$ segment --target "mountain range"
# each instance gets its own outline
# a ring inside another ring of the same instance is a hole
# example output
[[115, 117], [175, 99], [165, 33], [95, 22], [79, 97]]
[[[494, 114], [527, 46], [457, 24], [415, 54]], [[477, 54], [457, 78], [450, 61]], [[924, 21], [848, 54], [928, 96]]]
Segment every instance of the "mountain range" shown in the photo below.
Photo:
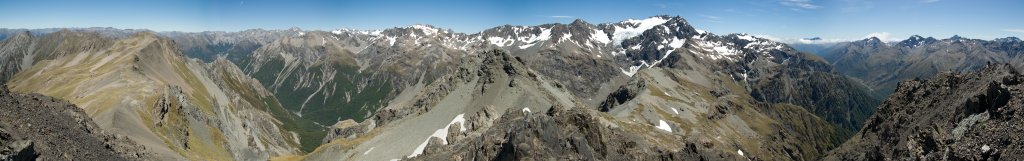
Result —
[[873, 94], [880, 98], [886, 96], [894, 90], [899, 82], [916, 78], [927, 79], [946, 71], [964, 72], [975, 71], [990, 63], [1009, 63], [1018, 68], [1024, 67], [1024, 57], [1020, 56], [1024, 49], [1024, 42], [1015, 37], [998, 38], [991, 40], [972, 39], [955, 36], [944, 39], [939, 39], [914, 35], [907, 39], [896, 42], [884, 42], [877, 38], [872, 37], [856, 41], [839, 43], [817, 53], [823, 57], [835, 66], [836, 71], [857, 79], [865, 85], [871, 88]]
[[[915, 103], [902, 101], [942, 96], [885, 97], [906, 78], [931, 76], [947, 70], [972, 71], [997, 62], [1019, 64], [1020, 40], [1008, 38], [990, 41], [958, 38], [938, 40], [917, 37], [894, 44], [873, 39], [837, 44], [817, 54], [798, 51], [790, 45], [745, 34], [718, 35], [695, 28], [679, 16], [654, 16], [643, 19], [594, 24], [581, 20], [532, 26], [499, 26], [468, 35], [423, 24], [378, 30], [341, 29], [329, 31], [252, 29], [235, 32], [159, 32], [108, 28], [0, 30], [0, 80], [6, 83], [12, 94], [27, 93], [64, 100], [89, 117], [89, 122], [124, 139], [124, 146], [139, 146], [143, 153], [112, 149], [120, 160], [506, 160], [786, 160], [910, 158], [934, 158], [934, 149], [910, 154], [894, 149], [867, 148], [880, 138], [902, 136], [887, 133], [881, 137], [868, 129], [892, 119], [891, 109]], [[1004, 154], [1016, 154], [1014, 144], [992, 145]], [[870, 156], [858, 158], [850, 156], [875, 150]], [[994, 108], [1013, 105], [986, 103]], [[991, 156], [987, 151], [976, 154]]]

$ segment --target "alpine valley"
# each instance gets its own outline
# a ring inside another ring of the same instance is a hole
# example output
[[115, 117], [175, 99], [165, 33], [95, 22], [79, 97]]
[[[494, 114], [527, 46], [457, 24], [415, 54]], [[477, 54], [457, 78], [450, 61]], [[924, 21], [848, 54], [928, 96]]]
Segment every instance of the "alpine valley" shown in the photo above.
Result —
[[819, 46], [806, 52], [781, 42], [745, 34], [710, 33], [696, 28], [682, 17], [664, 15], [597, 24], [578, 19], [569, 23], [552, 23], [533, 26], [497, 26], [475, 33], [461, 33], [424, 24], [373, 30], [340, 29], [327, 31], [297, 29], [188, 32], [158, 32], [142, 29], [92, 28], [0, 29], [0, 81], [7, 85], [0, 93], [0, 160], [498, 160], [1018, 160], [1024, 158], [1024, 139], [1021, 135], [1024, 78], [1017, 69], [1024, 66], [1024, 41], [1014, 37], [989, 40], [954, 37], [942, 40], [917, 36], [899, 42], [884, 42], [876, 38]]

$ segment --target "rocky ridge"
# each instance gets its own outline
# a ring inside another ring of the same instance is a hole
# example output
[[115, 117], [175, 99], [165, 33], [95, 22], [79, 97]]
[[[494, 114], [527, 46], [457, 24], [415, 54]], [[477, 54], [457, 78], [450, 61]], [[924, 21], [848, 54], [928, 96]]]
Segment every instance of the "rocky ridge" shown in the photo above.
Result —
[[[208, 65], [197, 60], [185, 58], [172, 40], [162, 38], [151, 32], [140, 32], [130, 37], [118, 39], [108, 48], [96, 49], [97, 52], [62, 51], [70, 54], [38, 62], [30, 68], [16, 74], [9, 84], [13, 91], [37, 93], [66, 100], [77, 105], [102, 128], [124, 136], [142, 145], [159, 160], [202, 159], [227, 160], [250, 160], [297, 153], [298, 139], [290, 132], [280, 127], [282, 123], [267, 112], [271, 108], [280, 108], [274, 99], [252, 80], [248, 80], [232, 63]], [[261, 96], [254, 100], [252, 95]]]
[[1024, 154], [1024, 146], [1021, 142], [1021, 127], [1024, 123], [1021, 109], [1024, 105], [1024, 83], [1024, 77], [1017, 69], [1007, 64], [991, 64], [973, 73], [943, 73], [930, 80], [915, 79], [899, 83], [894, 93], [883, 103], [860, 131], [854, 137], [832, 152], [823, 160], [1020, 160]]
[[62, 100], [36, 94], [23, 94], [10, 92], [4, 85], [0, 90], [0, 160], [147, 160], [152, 159], [150, 154], [145, 151], [143, 147], [122, 135], [108, 133], [95, 124], [81, 109], [70, 103]]

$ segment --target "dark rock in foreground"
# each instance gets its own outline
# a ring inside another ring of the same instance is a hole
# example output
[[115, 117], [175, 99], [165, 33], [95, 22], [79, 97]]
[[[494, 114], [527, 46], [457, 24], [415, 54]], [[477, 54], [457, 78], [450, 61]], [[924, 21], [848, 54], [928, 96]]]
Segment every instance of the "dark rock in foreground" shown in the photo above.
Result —
[[850, 140], [832, 152], [823, 160], [1024, 160], [1024, 122], [1024, 76], [1009, 65], [990, 65], [975, 73], [969, 74], [945, 73], [931, 80], [913, 80], [900, 83], [897, 89], [878, 109], [877, 113], [868, 120], [860, 132]]
[[125, 137], [106, 134], [79, 108], [65, 101], [36, 94], [21, 94], [9, 92], [4, 85], [0, 90], [0, 160], [146, 160], [150, 156], [143, 152], [143, 148]]
[[582, 109], [568, 109], [561, 107], [553, 107], [548, 111], [544, 112], [530, 113], [511, 110], [497, 120], [495, 125], [479, 136], [468, 137], [461, 141], [445, 146], [438, 144], [429, 144], [423, 155], [411, 159], [414, 160], [742, 160], [734, 155], [728, 155], [718, 151], [705, 148], [694, 143], [679, 143], [685, 145], [678, 149], [665, 148], [658, 145], [664, 143], [649, 142], [648, 136], [626, 132], [620, 129], [610, 128], [601, 123], [599, 116], [590, 110]]

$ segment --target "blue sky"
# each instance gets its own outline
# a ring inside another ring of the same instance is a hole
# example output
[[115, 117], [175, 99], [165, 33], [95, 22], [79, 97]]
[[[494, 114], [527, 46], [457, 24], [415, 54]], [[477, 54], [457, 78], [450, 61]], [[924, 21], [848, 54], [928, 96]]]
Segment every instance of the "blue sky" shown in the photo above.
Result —
[[637, 19], [655, 15], [681, 15], [697, 28], [720, 34], [731, 33], [747, 33], [782, 39], [794, 39], [819, 36], [825, 39], [849, 40], [863, 38], [868, 35], [877, 35], [891, 40], [904, 39], [914, 34], [944, 38], [957, 34], [965, 37], [987, 39], [1011, 36], [1024, 37], [1024, 1], [1016, 0], [776, 0], [723, 0], [707, 1], [685, 0], [573, 1], [535, 0], [502, 1], [492, 0], [464, 1], [455, 0], [415, 1], [354, 0], [330, 1], [300, 0], [280, 1], [237, 0], [233, 1], [161, 0], [142, 1], [110, 0], [83, 1], [79, 0], [2, 0], [0, 4], [0, 28], [98, 27], [141, 28], [163, 31], [235, 31], [252, 28], [279, 29], [298, 27], [305, 29], [327, 30], [340, 28], [379, 29], [417, 24], [427, 24], [473, 34], [487, 28], [506, 24], [519, 25], [535, 25], [547, 23], [568, 23], [578, 18], [592, 23], [615, 22], [631, 18]]

